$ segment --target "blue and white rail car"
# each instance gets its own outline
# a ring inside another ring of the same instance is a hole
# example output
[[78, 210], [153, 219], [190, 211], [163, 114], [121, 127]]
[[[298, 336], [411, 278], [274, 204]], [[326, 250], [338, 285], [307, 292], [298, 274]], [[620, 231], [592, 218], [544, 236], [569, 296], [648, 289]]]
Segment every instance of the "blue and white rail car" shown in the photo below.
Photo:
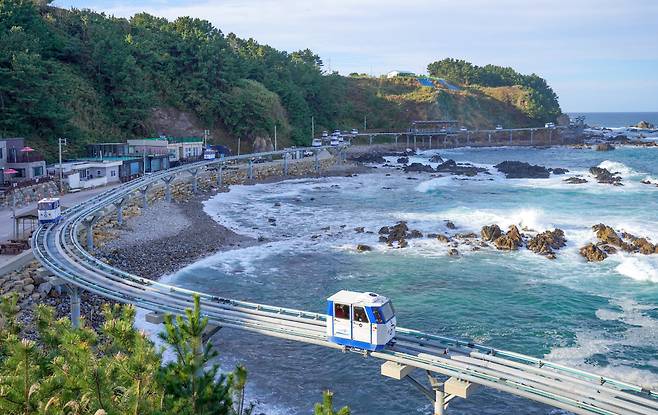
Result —
[[377, 294], [368, 292], [364, 293], [342, 290], [328, 298], [327, 309], [327, 336], [330, 341], [338, 344], [373, 351], [383, 350], [395, 336], [396, 321], [395, 312], [391, 302], [388, 298]]
[[57, 223], [62, 219], [60, 202], [59, 198], [46, 198], [39, 201], [37, 207], [38, 218], [39, 224], [44, 224]]

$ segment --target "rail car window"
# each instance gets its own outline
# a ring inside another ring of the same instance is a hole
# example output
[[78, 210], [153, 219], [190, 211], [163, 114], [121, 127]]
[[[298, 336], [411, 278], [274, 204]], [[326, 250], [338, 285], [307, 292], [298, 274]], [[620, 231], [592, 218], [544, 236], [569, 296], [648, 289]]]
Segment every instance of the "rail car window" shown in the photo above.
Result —
[[373, 308], [373, 313], [377, 324], [383, 324], [384, 322], [381, 311], [377, 308]]
[[334, 304], [334, 318], [349, 320], [349, 307], [348, 305], [338, 304]]
[[353, 320], [357, 322], [367, 323], [369, 322], [364, 308], [362, 307], [355, 307], [357, 306], [353, 307]]
[[384, 321], [388, 321], [389, 320], [393, 317], [395, 312], [394, 311], [392, 304], [390, 302], [386, 302], [380, 309], [381, 310]]
[[53, 209], [53, 207], [51, 203], [47, 202], [43, 202], [38, 204], [38, 210], [48, 210]]

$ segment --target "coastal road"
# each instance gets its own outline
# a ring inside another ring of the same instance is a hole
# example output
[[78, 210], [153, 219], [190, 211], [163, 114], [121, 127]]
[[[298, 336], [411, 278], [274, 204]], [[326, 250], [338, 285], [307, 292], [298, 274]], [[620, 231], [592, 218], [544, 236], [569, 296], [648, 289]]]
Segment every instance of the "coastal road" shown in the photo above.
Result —
[[[347, 348], [328, 341], [325, 331], [326, 318], [324, 314], [235, 300], [187, 290], [145, 279], [125, 272], [102, 262], [84, 247], [79, 238], [80, 230], [89, 218], [112, 213], [114, 203], [135, 192], [145, 185], [155, 183], [166, 177], [185, 173], [190, 168], [211, 167], [223, 161], [213, 160], [180, 167], [151, 175], [106, 191], [67, 210], [63, 220], [57, 225], [39, 228], [35, 233], [33, 243], [34, 254], [44, 266], [72, 286], [112, 299], [154, 311], [181, 315], [192, 306], [194, 295], [200, 296], [202, 311], [212, 324], [342, 351], [354, 352], [392, 364], [401, 370], [418, 369], [437, 375], [447, 376], [465, 384], [485, 386], [579, 414], [623, 415], [658, 414], [658, 393], [639, 386], [549, 362], [534, 357], [410, 329], [398, 328], [395, 340], [384, 351], [376, 352]], [[244, 162], [255, 155], [225, 158], [224, 161]], [[441, 402], [446, 397], [442, 391], [436, 391], [436, 401]], [[284, 152], [266, 153], [279, 155]]]

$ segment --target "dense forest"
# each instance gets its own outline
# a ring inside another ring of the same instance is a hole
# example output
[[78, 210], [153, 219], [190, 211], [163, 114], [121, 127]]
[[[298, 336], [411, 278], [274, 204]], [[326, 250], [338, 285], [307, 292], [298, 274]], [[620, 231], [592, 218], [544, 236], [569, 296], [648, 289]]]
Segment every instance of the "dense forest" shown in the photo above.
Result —
[[[311, 134], [311, 116], [315, 120], [316, 133], [324, 129], [361, 127], [366, 116], [369, 128], [406, 128], [410, 119], [436, 113], [426, 109], [429, 94], [417, 85], [413, 94], [388, 96], [383, 90], [396, 88], [383, 78], [357, 79], [326, 72], [320, 57], [308, 49], [291, 52], [280, 51], [251, 39], [242, 39], [232, 34], [225, 34], [205, 20], [182, 16], [172, 21], [142, 13], [127, 20], [87, 10], [66, 10], [50, 6], [50, 0], [0, 0], [0, 137], [23, 136], [52, 158], [57, 137], [69, 137], [69, 153], [80, 153], [85, 143], [172, 133], [158, 121], [157, 113], [170, 118], [181, 113], [192, 120], [190, 134], [209, 129], [212, 141], [232, 145], [238, 137], [251, 142], [257, 137], [272, 137], [276, 124], [280, 145], [307, 144]], [[489, 119], [488, 124], [500, 122], [500, 114], [515, 113], [503, 119], [518, 123], [540, 122], [560, 112], [554, 95], [545, 99], [545, 81], [535, 75], [519, 76], [515, 78], [532, 91], [533, 106], [514, 108], [506, 103], [495, 111], [496, 119]], [[469, 111], [460, 111], [468, 116], [462, 122], [487, 120], [489, 115], [470, 117]], [[432, 64], [429, 71], [443, 75], [443, 66]], [[469, 84], [471, 79], [451, 75], [446, 78]], [[502, 80], [488, 83], [510, 84], [513, 78], [500, 76]], [[476, 111], [483, 106], [476, 102], [472, 107]], [[484, 107], [496, 106], [496, 102], [487, 102]]]
[[535, 74], [527, 75], [520, 74], [510, 67], [503, 67], [489, 64], [481, 67], [464, 60], [448, 58], [428, 64], [427, 70], [430, 75], [465, 85], [474, 85], [486, 87], [501, 87], [522, 86], [528, 93], [528, 101], [526, 105], [526, 111], [529, 116], [546, 122], [555, 120], [561, 113], [557, 95], [544, 79]]

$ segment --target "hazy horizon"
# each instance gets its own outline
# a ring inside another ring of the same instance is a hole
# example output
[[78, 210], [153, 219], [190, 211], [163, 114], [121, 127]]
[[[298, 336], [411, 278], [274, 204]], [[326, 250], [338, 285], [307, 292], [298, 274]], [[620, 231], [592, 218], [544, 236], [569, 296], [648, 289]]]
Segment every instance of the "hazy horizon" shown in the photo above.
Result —
[[503, 0], [492, 4], [486, 0], [444, 1], [416, 0], [401, 5], [388, 0], [364, 0], [357, 3], [344, 0], [301, 3], [295, 0], [230, 0], [224, 1], [202, 0], [147, 0], [137, 3], [124, 0], [56, 0], [53, 6], [87, 8], [121, 17], [128, 17], [143, 11], [170, 19], [182, 16], [191, 16], [208, 20], [225, 33], [231, 32], [283, 50], [291, 51], [308, 48], [322, 57], [326, 70], [335, 70], [344, 75], [354, 72], [380, 75], [397, 68], [425, 74], [427, 63], [447, 57], [464, 59], [478, 65], [493, 64], [512, 67], [523, 73], [536, 73], [546, 79], [558, 95], [563, 112], [658, 112], [658, 24], [658, 2], [639, 0], [632, 2], [581, 0], [566, 1], [550, 0], [529, 3], [521, 0]]

